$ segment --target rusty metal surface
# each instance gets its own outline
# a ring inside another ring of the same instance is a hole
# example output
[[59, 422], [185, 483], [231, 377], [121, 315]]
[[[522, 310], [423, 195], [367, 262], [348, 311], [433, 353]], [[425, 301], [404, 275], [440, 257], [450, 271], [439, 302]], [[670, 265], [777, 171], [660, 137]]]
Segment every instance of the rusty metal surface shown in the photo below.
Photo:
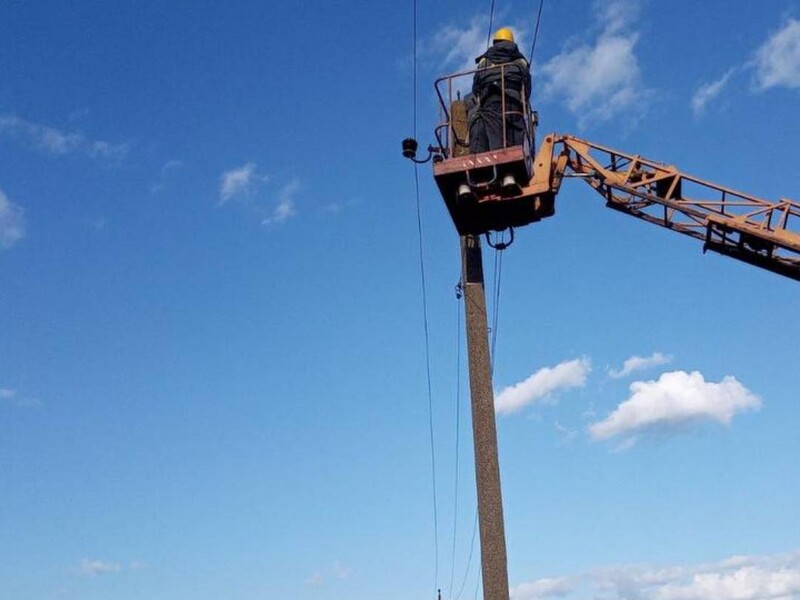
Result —
[[473, 154], [468, 154], [445, 160], [433, 164], [434, 176], [467, 171], [477, 169], [490, 167], [494, 165], [502, 165], [511, 162], [524, 161], [526, 156], [524, 151], [523, 146], [512, 146], [512, 147]]
[[463, 100], [455, 100], [451, 105], [450, 113], [451, 115], [451, 126], [454, 136], [454, 145], [451, 157], [457, 157], [464, 156], [470, 154], [469, 143], [469, 119], [468, 110], [466, 104]]
[[[462, 152], [459, 148], [469, 147], [468, 136], [464, 135], [458, 123], [461, 117], [453, 109], [454, 104], [459, 103], [463, 100], [462, 93], [470, 93], [474, 74], [482, 69], [474, 69], [456, 73], [439, 78], [435, 83], [435, 88], [439, 101], [439, 123], [434, 131], [437, 142], [444, 158], [451, 158], [458, 155]], [[529, 103], [525, 101], [522, 113], [525, 123], [526, 139], [523, 145], [531, 148], [535, 147], [536, 120]], [[489, 67], [501, 70], [501, 97], [502, 101], [501, 110], [503, 117], [513, 114], [520, 113], [506, 109], [505, 92], [505, 69], [514, 63], [508, 63]], [[503, 140], [507, 139], [506, 132], [506, 119], [503, 118]], [[520, 91], [525, 98], [528, 91], [524, 88]]]
[[551, 177], [562, 175], [580, 177], [603, 196], [608, 207], [652, 223], [703, 241], [705, 250], [711, 250], [800, 281], [800, 203], [787, 199], [769, 201], [683, 173], [673, 166], [626, 153], [568, 135], [554, 137], [554, 152], [561, 146], [561, 155], [568, 157], [563, 169], [553, 168]]
[[[627, 153], [569, 135], [547, 135], [533, 158], [536, 119], [527, 102], [524, 106], [527, 138], [522, 145], [476, 154], [464, 153], [468, 143], [468, 117], [459, 92], [459, 80], [472, 77], [477, 70], [470, 70], [440, 78], [435, 84], [440, 106], [440, 121], [435, 131], [439, 147], [438, 161], [433, 166], [435, 179], [459, 234], [464, 235], [527, 225], [554, 214], [555, 200], [564, 177], [580, 177], [603, 197], [610, 208], [702, 241], [704, 249], [720, 253], [800, 281], [800, 203], [787, 199], [770, 201], [683, 173], [674, 166]], [[500, 189], [496, 180], [501, 173], [513, 173], [520, 187], [513, 193]], [[472, 200], [464, 203], [458, 199], [458, 186], [476, 181]]]

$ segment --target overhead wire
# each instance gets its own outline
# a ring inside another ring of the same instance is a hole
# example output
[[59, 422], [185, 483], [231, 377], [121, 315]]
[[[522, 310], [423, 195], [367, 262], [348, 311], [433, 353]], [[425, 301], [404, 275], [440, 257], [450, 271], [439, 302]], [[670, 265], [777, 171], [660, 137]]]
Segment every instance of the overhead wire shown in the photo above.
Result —
[[472, 559], [473, 557], [478, 526], [478, 512], [476, 508], [470, 546], [470, 550], [466, 568], [459, 591], [454, 600], [459, 600], [465, 588], [471, 567]]
[[[426, 343], [426, 365], [429, 405], [429, 421], [433, 491], [435, 554], [435, 583], [438, 583], [438, 516], [436, 486], [435, 451], [430, 365], [429, 336], [425, 282], [423, 240], [419, 194], [418, 168], [415, 162], [414, 171], [420, 253], [420, 266], [422, 285], [424, 324]], [[450, 582], [448, 595], [452, 599], [455, 565], [455, 554], [457, 535], [458, 509], [458, 488], [460, 413], [460, 316], [457, 320], [456, 427], [455, 446], [454, 505], [454, 523], [453, 527]], [[502, 249], [495, 249], [492, 299], [492, 336], [490, 354], [492, 375], [496, 364], [496, 348], [499, 319], [500, 294], [502, 278]], [[416, 0], [412, 0], [413, 10], [413, 127], [415, 139], [417, 130], [417, 9]], [[468, 577], [474, 552], [478, 521], [478, 513], [476, 509], [469, 556], [463, 580], [456, 598], [460, 598]], [[491, 0], [487, 38], [487, 49], [491, 42], [496, 0]], [[531, 60], [536, 45], [544, 0], [540, 0], [540, 4], [531, 52]], [[476, 599], [481, 578], [479, 572], [476, 584], [475, 595]]]
[[488, 32], [487, 35], [487, 49], [491, 44], [491, 40], [493, 25], [493, 21], [495, 5], [495, 0], [491, 0]]
[[463, 294], [461, 280], [456, 289], [457, 302], [456, 307], [456, 368], [455, 421], [454, 497], [454, 506], [451, 561], [450, 581], [448, 591], [448, 598], [452, 598], [453, 587], [455, 572], [455, 561], [457, 534], [458, 514], [459, 464], [460, 440], [460, 420], [461, 388], [460, 384], [461, 362], [461, 301]]
[[496, 360], [496, 350], [499, 322], [499, 313], [502, 277], [503, 255], [503, 248], [496, 248], [494, 256], [493, 286], [492, 293], [492, 323], [491, 332], [492, 332], [490, 349], [491, 369], [491, 374], [494, 375]]
[[[428, 408], [432, 485], [433, 524], [434, 534], [434, 593], [438, 588], [439, 564], [437, 487], [433, 407], [430, 350], [430, 340], [427, 301], [427, 291], [424, 258], [424, 240], [422, 223], [418, 166], [416, 161], [413, 166], [414, 170], [414, 182], [419, 250], [419, 264], [420, 270], [425, 348], [425, 356]], [[417, 1], [412, 0], [412, 126], [414, 138], [417, 137]]]
[[529, 63], [533, 64], [532, 63], [539, 32], [542, 12], [544, 0], [540, 0], [534, 34], [532, 42], [531, 49], [529, 56]]

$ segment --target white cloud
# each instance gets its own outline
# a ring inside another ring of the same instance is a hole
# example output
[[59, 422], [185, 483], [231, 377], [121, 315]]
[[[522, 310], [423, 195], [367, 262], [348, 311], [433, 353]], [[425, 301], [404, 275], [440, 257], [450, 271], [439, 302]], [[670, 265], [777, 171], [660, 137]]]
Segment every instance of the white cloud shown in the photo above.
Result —
[[559, 579], [541, 579], [533, 582], [523, 583], [512, 587], [510, 591], [510, 596], [512, 600], [534, 600], [552, 598], [564, 598], [574, 590], [574, 583], [569, 579], [561, 578]]
[[0, 400], [3, 400], [17, 407], [24, 408], [37, 408], [43, 405], [39, 399], [35, 398], [20, 396], [16, 390], [8, 388], [0, 388]]
[[785, 25], [765, 42], [756, 52], [754, 65], [756, 70], [755, 76], [757, 88], [764, 90], [775, 87], [800, 88], [800, 21], [790, 18]]
[[157, 181], [150, 188], [151, 193], [157, 193], [162, 191], [166, 186], [166, 184], [169, 173], [184, 166], [184, 161], [173, 159], [167, 161], [160, 169]]
[[589, 426], [589, 433], [594, 440], [603, 440], [622, 435], [633, 436], [640, 433], [672, 431], [696, 422], [711, 421], [727, 425], [740, 412], [759, 409], [762, 401], [732, 376], [726, 376], [720, 383], [707, 382], [700, 372], [676, 371], [662, 374], [658, 381], [641, 381], [630, 384], [631, 397], [622, 403], [606, 418]]
[[568, 109], [579, 117], [579, 126], [583, 126], [592, 121], [606, 120], [642, 101], [645, 95], [641, 84], [639, 63], [635, 50], [639, 35], [633, 28], [637, 11], [637, 3], [631, 0], [613, 0], [595, 6], [601, 32], [592, 44], [585, 43], [576, 38], [569, 42], [562, 52], [545, 62], [539, 70], [544, 82], [543, 90], [546, 96], [565, 99]]
[[706, 83], [700, 86], [692, 97], [691, 104], [694, 114], [698, 115], [703, 113], [707, 104], [720, 95], [728, 84], [732, 76], [736, 72], [736, 68], [731, 68], [720, 78], [712, 82]]
[[517, 411], [539, 399], [545, 398], [560, 390], [584, 386], [587, 376], [591, 369], [591, 361], [586, 357], [563, 362], [553, 367], [544, 367], [520, 383], [504, 388], [495, 398], [495, 408], [498, 413], [509, 414]]
[[484, 16], [473, 18], [467, 26], [459, 27], [452, 25], [447, 25], [438, 30], [424, 46], [424, 54], [431, 55], [438, 62], [437, 69], [442, 70], [464, 71], [474, 69], [475, 65], [474, 59], [487, 50], [488, 19]]
[[511, 596], [513, 600], [531, 600], [545, 598], [601, 598], [609, 600], [797, 600], [800, 596], [800, 551], [771, 556], [735, 556], [715, 563], [659, 568], [644, 566], [627, 566], [599, 569], [569, 577], [556, 579], [542, 579], [512, 587]]
[[22, 239], [25, 235], [25, 221], [22, 208], [8, 200], [7, 196], [0, 189], [0, 248], [9, 248]]
[[790, 600], [800, 593], [800, 569], [784, 569], [773, 571], [760, 567], [744, 567], [732, 572], [722, 573], [702, 573], [694, 575], [690, 583], [666, 585], [659, 590], [657, 596], [658, 600], [705, 600], [711, 598], [722, 600], [726, 599], [737, 600], [756, 600], [777, 599]]
[[563, 443], [568, 443], [572, 441], [576, 438], [578, 434], [578, 430], [564, 425], [556, 421], [554, 425], [556, 431], [560, 438]]
[[613, 378], [622, 378], [627, 376], [636, 371], [643, 370], [655, 366], [666, 364], [672, 361], [672, 357], [656, 351], [651, 357], [641, 357], [634, 355], [624, 361], [622, 368], [617, 370], [609, 369], [608, 374]]
[[106, 141], [89, 139], [79, 132], [71, 132], [29, 121], [13, 115], [2, 115], [0, 119], [0, 135], [5, 134], [22, 138], [39, 150], [56, 155], [65, 155], [75, 153], [82, 153], [93, 158], [101, 158], [118, 160], [124, 158], [128, 151], [128, 144], [112, 144]]
[[319, 572], [315, 573], [306, 579], [305, 584], [310, 587], [321, 587], [325, 581], [325, 577], [324, 577], [323, 573]]
[[352, 569], [344, 565], [339, 561], [335, 561], [332, 565], [330, 570], [333, 577], [340, 580], [345, 580], [349, 579], [352, 575]]
[[80, 574], [92, 577], [125, 571], [139, 571], [146, 568], [146, 563], [139, 561], [133, 561], [124, 566], [124, 564], [92, 559], [82, 559], [79, 570]]
[[230, 170], [222, 174], [220, 178], [219, 203], [222, 204], [234, 197], [239, 195], [248, 194], [251, 190], [255, 181], [261, 179], [263, 182], [264, 178], [257, 175], [256, 164], [251, 161], [241, 167]]
[[294, 199], [301, 186], [299, 181], [294, 179], [282, 187], [278, 195], [278, 200], [276, 206], [267, 215], [262, 221], [262, 225], [281, 224], [296, 214], [295, 200]]
[[301, 187], [300, 181], [296, 179], [291, 180], [278, 189], [276, 198], [271, 206], [265, 204], [262, 193], [255, 194], [259, 187], [270, 180], [270, 176], [259, 173], [256, 163], [248, 162], [242, 166], [223, 173], [220, 177], [219, 200], [218, 204], [222, 205], [233, 199], [241, 200], [248, 209], [260, 218], [262, 226], [283, 224], [297, 213], [295, 198]]
[[80, 572], [85, 575], [92, 576], [96, 576], [121, 571], [122, 567], [118, 564], [97, 560], [83, 559], [81, 563]]
[[311, 587], [321, 587], [331, 580], [344, 581], [350, 579], [353, 573], [352, 569], [346, 566], [341, 561], [334, 561], [330, 566], [313, 574], [313, 575], [306, 579], [305, 584]]
[[[421, 44], [421, 56], [438, 75], [442, 75], [474, 70], [476, 66], [475, 59], [484, 53], [488, 47], [490, 30], [488, 16], [482, 15], [473, 17], [465, 26], [448, 24], [440, 28]], [[491, 30], [495, 30], [502, 26], [507, 26], [512, 30], [520, 51], [524, 54], [526, 50], [525, 39], [527, 32], [524, 22], [510, 24], [496, 17]], [[472, 73], [454, 81], [454, 91], [470, 92], [472, 83]]]

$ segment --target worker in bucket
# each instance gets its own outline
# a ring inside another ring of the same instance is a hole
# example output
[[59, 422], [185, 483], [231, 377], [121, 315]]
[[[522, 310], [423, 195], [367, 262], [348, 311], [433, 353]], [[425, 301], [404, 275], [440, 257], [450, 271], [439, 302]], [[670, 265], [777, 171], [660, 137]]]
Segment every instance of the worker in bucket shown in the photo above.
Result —
[[[477, 101], [478, 105], [471, 118], [469, 136], [471, 153], [477, 153], [523, 144], [525, 137], [524, 109], [530, 97], [531, 89], [531, 79], [529, 63], [520, 51], [514, 40], [514, 34], [510, 28], [504, 26], [495, 32], [492, 46], [482, 55], [476, 58], [477, 70], [474, 75], [472, 92]], [[502, 187], [514, 187], [516, 183], [512, 175], [506, 175], [501, 182]], [[505, 136], [504, 138], [503, 115], [505, 108]]]

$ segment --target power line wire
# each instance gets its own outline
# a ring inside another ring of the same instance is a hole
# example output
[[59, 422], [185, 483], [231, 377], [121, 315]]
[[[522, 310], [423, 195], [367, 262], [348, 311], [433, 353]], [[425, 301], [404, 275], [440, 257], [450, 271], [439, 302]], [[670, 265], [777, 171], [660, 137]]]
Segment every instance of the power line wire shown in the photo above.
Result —
[[460, 408], [461, 400], [460, 395], [461, 351], [461, 299], [463, 296], [461, 289], [461, 282], [457, 285], [456, 321], [456, 390], [455, 399], [456, 403], [455, 420], [455, 431], [454, 506], [450, 581], [448, 591], [448, 598], [452, 598], [453, 587], [455, 568], [455, 561], [457, 534], [458, 514], [459, 468], [460, 436]]
[[544, 0], [540, 0], [535, 29], [534, 36], [532, 42], [531, 50], [529, 56], [529, 63], [533, 63], [533, 57], [538, 37]]
[[496, 349], [499, 325], [500, 300], [501, 292], [503, 257], [503, 250], [498, 248], [495, 252], [493, 283], [492, 305], [492, 333], [490, 353], [491, 363], [491, 373], [493, 376], [496, 364]]
[[487, 45], [487, 50], [491, 44], [491, 40], [493, 24], [493, 20], [495, 5], [495, 0], [491, 1], [490, 11], [489, 26], [487, 36]]
[[465, 587], [471, 567], [472, 560], [475, 546], [475, 542], [478, 526], [478, 509], [476, 508], [472, 535], [471, 537], [470, 550], [467, 563], [467, 567], [458, 593], [456, 596], [455, 600], [459, 600], [460, 599]]
[[[421, 283], [425, 353], [426, 375], [428, 403], [432, 485], [432, 496], [434, 528], [434, 593], [438, 588], [438, 561], [439, 557], [438, 536], [438, 515], [436, 477], [435, 441], [434, 428], [431, 369], [426, 280], [424, 261], [424, 241], [421, 212], [418, 165], [414, 162], [414, 181], [419, 251], [419, 262]], [[412, 0], [412, 114], [414, 139], [417, 135], [417, 0]]]

